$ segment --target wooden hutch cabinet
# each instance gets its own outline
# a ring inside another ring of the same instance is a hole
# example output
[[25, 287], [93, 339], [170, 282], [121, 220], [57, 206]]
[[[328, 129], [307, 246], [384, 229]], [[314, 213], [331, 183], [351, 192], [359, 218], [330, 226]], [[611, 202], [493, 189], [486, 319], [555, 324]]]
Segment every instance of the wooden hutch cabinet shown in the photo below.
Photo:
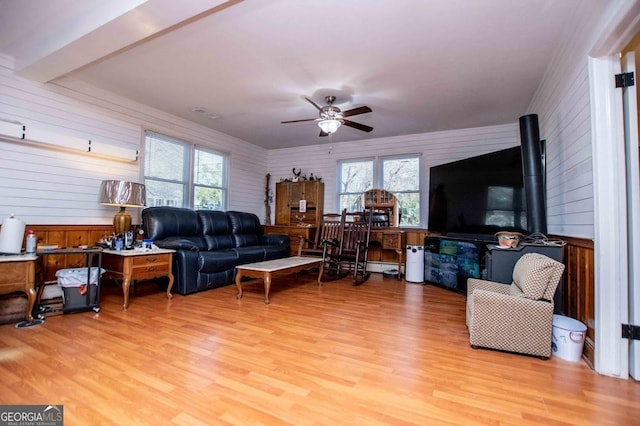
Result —
[[[308, 240], [313, 240], [317, 227], [323, 217], [324, 195], [324, 183], [320, 181], [310, 181], [292, 182], [287, 181], [276, 183], [275, 220], [275, 225], [265, 225], [265, 234], [288, 234], [291, 239], [291, 255], [297, 255], [301, 236]], [[306, 201], [306, 211], [300, 212], [300, 200]]]
[[[306, 224], [313, 227], [317, 227], [323, 215], [324, 197], [324, 183], [320, 181], [304, 181], [300, 182], [276, 182], [275, 225], [297, 225], [301, 223]], [[301, 212], [301, 200], [306, 201], [306, 211]]]
[[397, 198], [389, 191], [382, 189], [373, 189], [366, 191], [363, 195], [363, 203], [365, 208], [383, 212], [388, 216], [389, 222], [388, 226], [398, 227], [400, 221], [399, 208]]

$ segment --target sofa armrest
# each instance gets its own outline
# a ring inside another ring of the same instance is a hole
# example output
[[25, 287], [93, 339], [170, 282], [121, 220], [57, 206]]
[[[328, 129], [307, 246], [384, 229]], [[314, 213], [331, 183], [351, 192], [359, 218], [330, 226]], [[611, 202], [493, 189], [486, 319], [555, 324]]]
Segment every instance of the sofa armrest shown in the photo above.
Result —
[[516, 297], [506, 294], [502, 294], [491, 291], [476, 289], [473, 293], [474, 315], [498, 315], [504, 318], [505, 314], [511, 323], [516, 320], [525, 322], [532, 321], [540, 321], [543, 317], [547, 316], [551, 319], [553, 312], [553, 304], [546, 300], [534, 300], [523, 297]]
[[261, 237], [261, 245], [280, 245], [289, 244], [291, 238], [287, 235], [281, 234], [266, 234]]
[[177, 250], [173, 256], [172, 270], [175, 281], [174, 290], [182, 295], [193, 293], [199, 290], [198, 276], [199, 277], [198, 261], [200, 257], [200, 252], [189, 250]]
[[198, 245], [192, 241], [187, 239], [172, 239], [170, 240], [160, 240], [154, 241], [154, 244], [161, 248], [171, 249], [178, 250], [199, 251]]
[[491, 281], [473, 278], [467, 278], [467, 297], [471, 296], [474, 290], [478, 289], [490, 291], [502, 294], [510, 294], [510, 285]]

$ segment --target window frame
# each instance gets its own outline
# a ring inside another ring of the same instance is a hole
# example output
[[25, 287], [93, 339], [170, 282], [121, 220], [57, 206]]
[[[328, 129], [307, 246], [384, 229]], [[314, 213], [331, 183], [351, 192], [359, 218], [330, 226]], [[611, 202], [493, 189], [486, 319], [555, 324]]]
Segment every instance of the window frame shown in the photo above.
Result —
[[[362, 194], [362, 192], [341, 192], [343, 180], [342, 179], [342, 168], [343, 164], [352, 163], [362, 163], [371, 162], [372, 166], [372, 185], [375, 180], [375, 157], [367, 157], [363, 158], [354, 158], [350, 159], [338, 160], [337, 169], [337, 205], [340, 211], [343, 209], [341, 200], [343, 196], [350, 196], [355, 195]], [[365, 191], [372, 188], [368, 187], [362, 190]]]
[[[194, 145], [192, 151], [192, 167], [190, 191], [191, 202], [190, 204], [193, 209], [195, 205], [195, 187], [216, 189], [222, 191], [221, 203], [220, 210], [227, 210], [228, 188], [229, 162], [229, 156], [216, 150], [199, 145]], [[205, 184], [195, 182], [195, 157], [197, 151], [218, 156], [222, 159], [222, 170], [221, 185], [203, 185]]]
[[[402, 154], [400, 155], [383, 156], [379, 157], [379, 184], [378, 188], [382, 188], [391, 192], [399, 198], [398, 194], [418, 194], [418, 207], [419, 211], [418, 218], [419, 216], [418, 224], [414, 225], [402, 225], [403, 227], [410, 228], [421, 228], [423, 224], [423, 179], [422, 154]], [[384, 186], [384, 165], [386, 161], [401, 160], [404, 159], [416, 159], [418, 162], [417, 190], [392, 190]], [[402, 212], [402, 206], [400, 203], [400, 209]]]
[[[144, 163], [142, 169], [143, 179], [145, 184], [149, 181], [182, 185], [183, 188], [181, 205], [175, 207], [194, 208], [196, 187], [212, 188], [222, 190], [222, 195], [221, 206], [220, 210], [226, 210], [228, 201], [229, 156], [228, 154], [217, 150], [150, 130], [143, 131], [144, 141]], [[183, 161], [181, 173], [182, 179], [180, 180], [172, 179], [160, 176], [148, 175], [147, 172], [148, 157], [147, 146], [148, 136], [164, 142], [171, 143], [181, 146], [183, 150]], [[222, 160], [222, 182], [221, 186], [213, 185], [205, 185], [195, 182], [195, 160], [197, 151], [220, 156]], [[165, 202], [163, 205], [168, 206], [172, 204]], [[153, 205], [158, 205], [155, 201]]]
[[337, 161], [336, 198], [337, 207], [342, 210], [342, 205], [341, 201], [343, 196], [357, 194], [350, 192], [342, 192], [342, 172], [343, 164], [359, 162], [371, 162], [372, 168], [372, 179], [371, 186], [363, 190], [375, 189], [373, 188], [388, 189], [384, 187], [384, 167], [385, 161], [407, 159], [418, 159], [418, 189], [415, 191], [390, 191], [398, 194], [411, 193], [417, 193], [419, 198], [419, 223], [415, 225], [402, 225], [403, 228], [419, 228], [423, 227], [424, 221], [424, 198], [423, 194], [424, 190], [422, 154], [418, 153], [411, 153], [409, 154], [400, 154], [384, 156], [349, 158], [342, 159]]

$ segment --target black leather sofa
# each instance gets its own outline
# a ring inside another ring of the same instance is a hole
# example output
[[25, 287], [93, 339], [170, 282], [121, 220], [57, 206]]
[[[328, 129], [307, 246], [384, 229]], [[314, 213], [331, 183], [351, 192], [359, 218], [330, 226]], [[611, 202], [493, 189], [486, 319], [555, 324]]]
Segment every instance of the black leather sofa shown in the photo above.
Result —
[[184, 208], [168, 207], [150, 207], [142, 210], [142, 220], [146, 238], [150, 238], [159, 247], [177, 250], [173, 256], [172, 271], [175, 279], [173, 288], [178, 293], [183, 295], [232, 284], [235, 278], [235, 266], [243, 264], [286, 257], [290, 254], [290, 243], [288, 235], [264, 235], [262, 227], [257, 216], [251, 213], [232, 211], [193, 210]]

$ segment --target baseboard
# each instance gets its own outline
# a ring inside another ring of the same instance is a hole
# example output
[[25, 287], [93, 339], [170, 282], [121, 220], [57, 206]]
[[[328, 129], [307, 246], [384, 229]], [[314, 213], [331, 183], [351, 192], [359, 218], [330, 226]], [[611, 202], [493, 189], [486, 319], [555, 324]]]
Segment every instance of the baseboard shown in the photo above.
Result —
[[[398, 264], [396, 263], [378, 262], [368, 262], [367, 265], [367, 271], [371, 272], [380, 273], [381, 273], [386, 270], [393, 269], [398, 269]], [[404, 273], [404, 268], [401, 268], [401, 272]]]

